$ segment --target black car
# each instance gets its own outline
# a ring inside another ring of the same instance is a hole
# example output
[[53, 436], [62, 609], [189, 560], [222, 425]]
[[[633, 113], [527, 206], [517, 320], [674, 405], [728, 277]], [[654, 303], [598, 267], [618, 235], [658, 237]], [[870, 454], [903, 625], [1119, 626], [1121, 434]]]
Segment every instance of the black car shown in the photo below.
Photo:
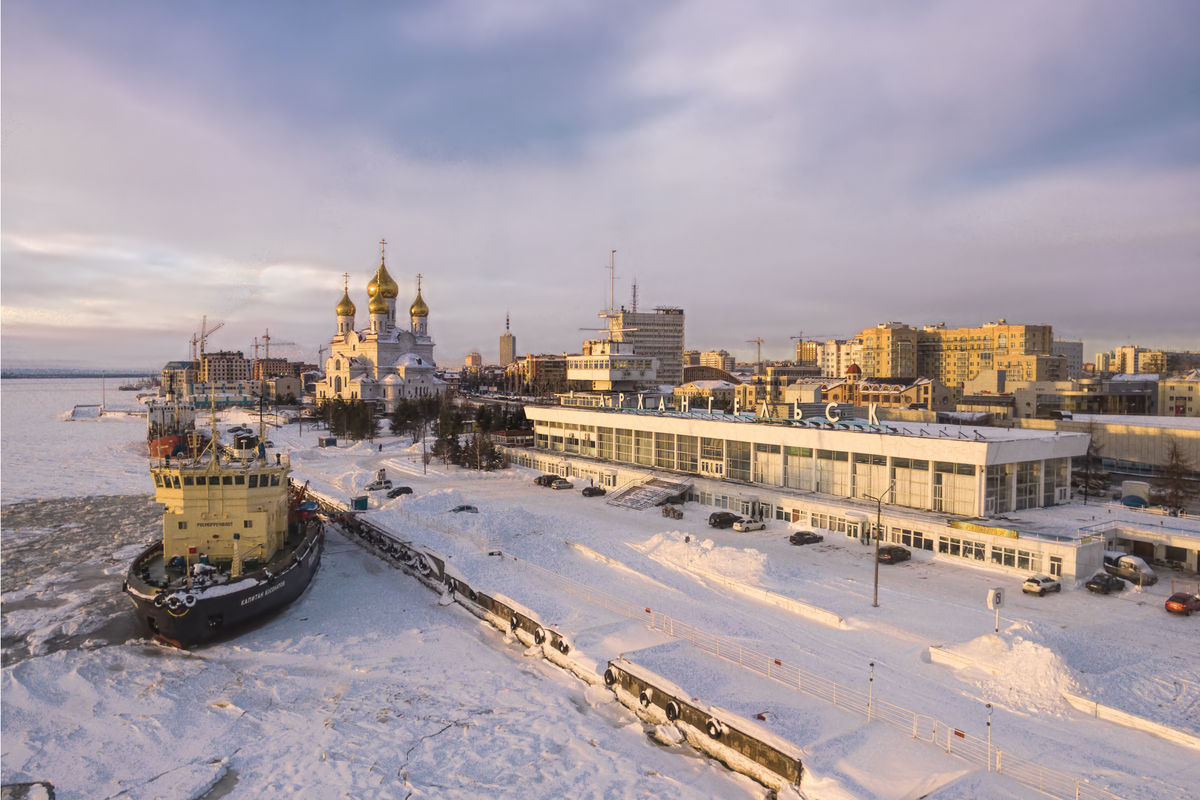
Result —
[[720, 529], [731, 528], [735, 522], [739, 521], [742, 518], [732, 512], [724, 511], [711, 513], [707, 523], [712, 527]]
[[879, 547], [877, 559], [881, 563], [891, 564], [911, 559], [911, 552], [906, 548], [899, 545], [889, 544]]
[[582, 489], [582, 496], [587, 497], [602, 496], [606, 494], [606, 490], [601, 487], [592, 485], [594, 486], [588, 486]]
[[468, 513], [479, 513], [476, 506], [463, 504], [450, 509], [450, 512], [455, 513], [467, 512]]
[[823, 536], [812, 531], [805, 530], [796, 532], [789, 536], [789, 542], [793, 545], [805, 545], [823, 542]]
[[549, 474], [545, 474], [535, 478], [535, 484], [539, 486], [548, 487], [552, 485], [554, 481], [558, 480], [560, 476]]
[[1107, 594], [1113, 591], [1121, 591], [1125, 586], [1125, 581], [1116, 576], [1101, 572], [1086, 581], [1085, 585], [1088, 590], [1097, 593]]
[[412, 488], [407, 486], [398, 486], [387, 492], [387, 498], [393, 498], [412, 493]]

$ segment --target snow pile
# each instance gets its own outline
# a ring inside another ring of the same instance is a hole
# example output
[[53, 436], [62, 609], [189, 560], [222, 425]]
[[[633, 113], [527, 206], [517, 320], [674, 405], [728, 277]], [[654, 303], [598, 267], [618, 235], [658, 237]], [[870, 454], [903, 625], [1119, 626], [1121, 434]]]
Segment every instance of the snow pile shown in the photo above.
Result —
[[1016, 711], [1030, 714], [1063, 716], [1067, 709], [1062, 698], [1062, 690], [1074, 690], [1075, 683], [1069, 669], [1054, 651], [1044, 646], [1017, 636], [1009, 640], [993, 634], [987, 634], [947, 649], [974, 662], [977, 669], [975, 682], [990, 701]]
[[716, 545], [712, 539], [684, 541], [691, 535], [681, 531], [669, 531], [660, 533], [638, 544], [630, 544], [634, 549], [659, 563], [684, 569], [696, 568], [721, 575], [732, 580], [749, 584], [761, 583], [766, 559], [758, 550]]

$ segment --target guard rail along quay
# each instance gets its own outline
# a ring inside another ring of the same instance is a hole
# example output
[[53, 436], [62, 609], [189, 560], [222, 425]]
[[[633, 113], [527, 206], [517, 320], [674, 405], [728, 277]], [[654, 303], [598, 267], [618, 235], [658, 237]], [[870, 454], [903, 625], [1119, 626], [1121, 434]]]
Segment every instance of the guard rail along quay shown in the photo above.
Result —
[[[595, 662], [576, 652], [571, 639], [564, 633], [542, 623], [535, 613], [503, 595], [474, 588], [436, 551], [399, 538], [381, 526], [350, 511], [342, 503], [309, 490], [308, 498], [317, 502], [331, 524], [349, 538], [394, 567], [404, 570], [435, 592], [449, 594], [459, 605], [529, 647], [540, 647], [545, 658], [591, 684], [604, 683], [626, 707], [637, 707], [621, 699], [622, 688], [598, 673]], [[675, 707], [686, 710], [679, 721], [672, 719], [691, 746], [772, 789], [798, 783], [802, 773], [799, 748], [731, 713], [700, 704], [696, 699], [685, 702], [681, 691]], [[636, 715], [657, 722], [668, 719], [665, 707], [657, 716], [643, 708]], [[636, 674], [636, 667], [623, 659], [616, 666], [624, 676]], [[699, 736], [711, 717], [719, 733]], [[642, 678], [639, 686], [650, 686], [649, 680]], [[659, 698], [667, 698], [666, 690], [660, 690]], [[632, 678], [625, 677], [625, 686], [631, 685]]]

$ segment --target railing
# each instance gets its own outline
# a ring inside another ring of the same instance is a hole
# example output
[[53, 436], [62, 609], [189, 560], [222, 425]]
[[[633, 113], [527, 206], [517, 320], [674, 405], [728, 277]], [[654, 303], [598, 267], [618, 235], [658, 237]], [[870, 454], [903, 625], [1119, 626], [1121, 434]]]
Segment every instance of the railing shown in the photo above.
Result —
[[643, 619], [648, 628], [689, 643], [697, 649], [834, 706], [866, 717], [867, 721], [886, 724], [914, 738], [937, 746], [947, 753], [1011, 778], [1025, 785], [1061, 800], [1121, 800], [1120, 796], [1087, 781], [1040, 765], [1021, 756], [1001, 750], [986, 739], [874, 696], [873, 691], [864, 692], [835, 682], [664, 614], [609, 594], [526, 561], [513, 558], [514, 563], [539, 575], [541, 580], [583, 600], [630, 619]]

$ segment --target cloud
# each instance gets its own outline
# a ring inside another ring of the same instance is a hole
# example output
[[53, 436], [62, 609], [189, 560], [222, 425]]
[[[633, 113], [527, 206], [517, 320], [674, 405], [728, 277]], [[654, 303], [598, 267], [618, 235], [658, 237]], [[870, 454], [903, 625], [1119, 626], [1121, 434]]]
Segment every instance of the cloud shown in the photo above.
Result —
[[[1194, 103], [1200, 56], [1187, 38], [1199, 14], [1184, 2], [1146, 9], [1094, 3], [845, 5], [681, 3], [667, 5], [499, 2], [357, 7], [337, 14], [213, 4], [181, 11], [133, 3], [64, 20], [31, 4], [6, 13], [4, 36], [4, 338], [38, 353], [39, 337], [16, 335], [68, 307], [64, 326], [98, 335], [135, 322], [186, 341], [203, 315], [227, 321], [221, 341], [246, 349], [265, 329], [313, 348], [329, 336], [344, 271], [361, 310], [382, 237], [404, 301], [422, 272], [440, 362], [455, 363], [472, 347], [491, 358], [508, 309], [522, 351], [575, 351], [607, 298], [607, 253], [617, 247], [618, 302], [627, 303], [636, 276], [643, 307], [678, 304], [687, 310], [689, 346], [753, 353], [745, 339], [765, 337], [764, 356], [785, 357], [798, 330], [845, 336], [884, 319], [971, 325], [997, 317], [1057, 324], [1104, 342], [1113, 288], [1135, 276], [1146, 286], [1195, 286], [1198, 112]], [[1188, 314], [1187, 291], [1123, 293], [1121, 323], [1154, 344], [1184, 346], [1196, 336], [1163, 321]]]

